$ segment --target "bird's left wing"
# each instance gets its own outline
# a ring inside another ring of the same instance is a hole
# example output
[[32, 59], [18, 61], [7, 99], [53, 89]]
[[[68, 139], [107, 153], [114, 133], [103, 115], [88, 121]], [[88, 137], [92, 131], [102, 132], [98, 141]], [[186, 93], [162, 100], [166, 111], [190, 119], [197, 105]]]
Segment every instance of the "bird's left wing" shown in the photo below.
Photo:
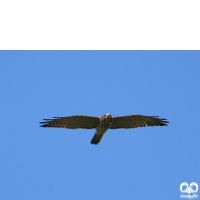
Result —
[[43, 124], [40, 127], [64, 128], [73, 129], [83, 128], [84, 129], [93, 129], [97, 127], [95, 126], [99, 123], [100, 119], [99, 117], [95, 117], [80, 115], [76, 115], [78, 116], [59, 117], [54, 117], [54, 119], [45, 119], [44, 118], [45, 122], [40, 122], [40, 124]]
[[117, 117], [113, 117], [112, 116], [113, 120], [112, 124], [110, 128], [111, 129], [126, 128], [124, 129], [133, 128], [149, 126], [167, 126], [166, 122], [167, 123], [170, 123], [165, 120], [167, 119], [158, 118], [158, 116], [154, 116], [136, 115], [128, 115], [126, 116]]

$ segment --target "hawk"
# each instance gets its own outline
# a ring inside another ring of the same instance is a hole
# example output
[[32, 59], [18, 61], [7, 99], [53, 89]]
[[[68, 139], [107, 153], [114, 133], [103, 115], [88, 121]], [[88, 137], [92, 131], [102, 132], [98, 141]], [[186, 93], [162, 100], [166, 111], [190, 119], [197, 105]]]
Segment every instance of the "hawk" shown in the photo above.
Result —
[[121, 116], [117, 117], [113, 117], [109, 114], [104, 114], [104, 115], [100, 117], [96, 117], [80, 115], [64, 117], [52, 117], [55, 119], [44, 119], [45, 121], [44, 122], [40, 122], [41, 126], [39, 127], [63, 128], [72, 129], [76, 129], [80, 128], [85, 129], [96, 129], [96, 131], [91, 141], [91, 144], [93, 144], [97, 145], [101, 140], [105, 132], [109, 129], [118, 129], [123, 128], [127, 129], [140, 127], [153, 126], [167, 126], [168, 121], [165, 120], [167, 119], [158, 118], [158, 116], [133, 115]]

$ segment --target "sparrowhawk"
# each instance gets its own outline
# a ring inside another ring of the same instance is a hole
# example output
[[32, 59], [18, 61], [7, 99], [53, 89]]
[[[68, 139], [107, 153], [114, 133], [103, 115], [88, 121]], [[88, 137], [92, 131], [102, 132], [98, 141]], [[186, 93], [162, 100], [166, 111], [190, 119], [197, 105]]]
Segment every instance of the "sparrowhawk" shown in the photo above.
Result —
[[158, 118], [158, 116], [133, 115], [122, 116], [118, 117], [112, 117], [110, 114], [106, 114], [100, 117], [93, 117], [89, 116], [79, 115], [64, 117], [52, 117], [55, 119], [45, 119], [44, 118], [45, 122], [40, 122], [42, 128], [43, 127], [61, 128], [76, 129], [80, 128], [87, 129], [96, 129], [96, 131], [91, 141], [91, 144], [93, 144], [97, 145], [100, 141], [105, 132], [109, 129], [116, 129], [125, 128], [125, 129], [141, 127], [152, 126], [167, 126], [168, 121], [165, 120], [167, 119]]

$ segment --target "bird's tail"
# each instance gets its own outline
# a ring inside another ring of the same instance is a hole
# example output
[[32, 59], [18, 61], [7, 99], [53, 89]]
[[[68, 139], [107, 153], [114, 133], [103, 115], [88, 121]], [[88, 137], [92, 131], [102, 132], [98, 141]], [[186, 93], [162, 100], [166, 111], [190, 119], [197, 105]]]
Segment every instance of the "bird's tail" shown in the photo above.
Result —
[[101, 140], [103, 136], [103, 133], [102, 135], [95, 133], [91, 141], [91, 144], [93, 144], [97, 145]]

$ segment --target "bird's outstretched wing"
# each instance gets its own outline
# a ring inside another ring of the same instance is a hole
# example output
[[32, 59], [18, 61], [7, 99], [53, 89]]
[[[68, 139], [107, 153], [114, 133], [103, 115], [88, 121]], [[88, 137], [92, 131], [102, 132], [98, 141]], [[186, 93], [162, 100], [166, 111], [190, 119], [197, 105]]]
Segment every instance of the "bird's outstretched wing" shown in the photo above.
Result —
[[40, 127], [64, 128], [73, 129], [83, 128], [84, 129], [92, 129], [96, 128], [97, 124], [99, 123], [100, 119], [99, 117], [95, 117], [80, 115], [76, 115], [78, 116], [59, 117], [54, 117], [54, 119], [45, 119], [44, 118], [45, 122], [40, 122], [40, 124], [43, 124]]
[[170, 123], [165, 120], [167, 119], [158, 118], [158, 116], [154, 116], [136, 115], [126, 115], [128, 116], [112, 117], [113, 121], [111, 126], [110, 129], [114, 129], [125, 128], [125, 129], [132, 128], [142, 127], [149, 126], [167, 126], [166, 122], [167, 123]]

